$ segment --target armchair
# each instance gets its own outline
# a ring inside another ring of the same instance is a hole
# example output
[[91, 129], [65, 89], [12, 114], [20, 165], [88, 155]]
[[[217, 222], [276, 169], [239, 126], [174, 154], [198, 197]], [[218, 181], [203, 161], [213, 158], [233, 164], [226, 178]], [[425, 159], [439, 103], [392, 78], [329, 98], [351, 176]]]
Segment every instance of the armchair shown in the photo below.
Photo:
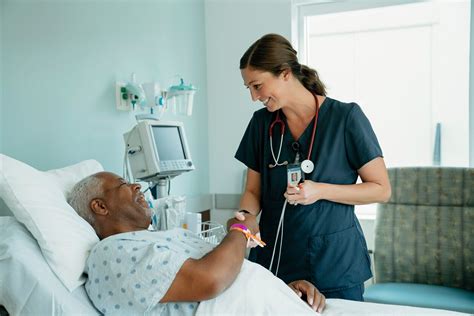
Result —
[[375, 272], [375, 284], [367, 288], [364, 296], [365, 300], [370, 302], [405, 305], [444, 309], [470, 313], [474, 313], [474, 168], [412, 167], [388, 169], [392, 188], [392, 196], [388, 203], [378, 205], [375, 229], [374, 264]]

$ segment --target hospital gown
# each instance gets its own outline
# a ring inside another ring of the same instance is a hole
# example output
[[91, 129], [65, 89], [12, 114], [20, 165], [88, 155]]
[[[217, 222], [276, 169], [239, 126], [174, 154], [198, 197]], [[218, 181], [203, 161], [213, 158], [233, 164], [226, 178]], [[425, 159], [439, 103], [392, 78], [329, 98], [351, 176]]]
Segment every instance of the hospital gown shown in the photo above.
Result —
[[140, 231], [113, 235], [99, 242], [92, 250], [86, 264], [86, 271], [88, 278], [86, 285], [86, 290], [95, 307], [104, 314], [129, 315], [142, 314], [161, 315], [194, 315], [198, 306], [198, 302], [181, 302], [159, 303], [168, 290], [181, 266], [189, 258], [199, 259], [214, 247], [210, 244], [204, 241], [192, 232], [182, 229], [174, 229], [167, 231]]

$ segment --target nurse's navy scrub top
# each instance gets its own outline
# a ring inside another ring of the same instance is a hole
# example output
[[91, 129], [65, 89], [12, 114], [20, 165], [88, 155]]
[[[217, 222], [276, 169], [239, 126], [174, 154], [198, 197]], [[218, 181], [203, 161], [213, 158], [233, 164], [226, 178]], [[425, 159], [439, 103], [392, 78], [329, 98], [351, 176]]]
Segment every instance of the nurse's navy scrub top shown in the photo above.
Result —
[[[310, 205], [294, 205], [287, 204], [284, 221], [284, 235], [278, 277], [287, 283], [301, 279], [310, 281], [322, 292], [338, 291], [360, 284], [372, 276], [366, 242], [359, 223], [354, 213], [354, 206], [332, 202], [327, 200], [320, 200]], [[355, 184], [358, 177], [357, 169], [377, 157], [382, 157], [382, 152], [370, 123], [358, 105], [354, 103], [345, 103], [326, 97], [320, 108], [314, 144], [311, 159], [315, 165], [314, 172], [305, 175], [305, 179], [317, 182], [336, 184]], [[235, 157], [249, 168], [261, 174], [261, 210], [260, 229], [262, 240], [268, 244], [265, 248], [253, 248], [251, 257], [264, 267], [269, 268], [279, 220], [285, 200], [284, 196], [287, 186], [287, 169], [285, 165], [269, 169], [269, 165], [274, 163], [270, 150], [269, 127], [276, 117], [276, 113], [271, 113], [265, 107], [255, 112], [247, 128], [237, 151]], [[286, 125], [279, 162], [287, 161], [293, 163], [297, 153], [291, 148], [294, 140]], [[314, 119], [298, 140], [300, 147], [300, 162], [307, 158], [314, 123]], [[275, 124], [273, 134], [273, 147], [277, 157], [280, 144], [280, 124]], [[272, 270], [275, 273], [279, 247], [278, 243]], [[282, 120], [286, 123], [286, 119], [281, 111]]]

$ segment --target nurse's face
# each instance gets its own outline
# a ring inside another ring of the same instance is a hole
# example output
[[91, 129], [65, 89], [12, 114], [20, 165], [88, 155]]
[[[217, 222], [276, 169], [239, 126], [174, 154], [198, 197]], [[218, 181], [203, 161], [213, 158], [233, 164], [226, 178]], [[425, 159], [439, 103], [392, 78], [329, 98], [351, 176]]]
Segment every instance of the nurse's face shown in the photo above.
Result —
[[244, 81], [244, 85], [250, 90], [251, 97], [253, 101], [260, 101], [266, 107], [268, 111], [273, 112], [283, 107], [285, 103], [284, 90], [285, 92], [287, 80], [285, 71], [278, 76], [266, 71], [256, 70], [248, 67], [241, 70], [241, 74]]

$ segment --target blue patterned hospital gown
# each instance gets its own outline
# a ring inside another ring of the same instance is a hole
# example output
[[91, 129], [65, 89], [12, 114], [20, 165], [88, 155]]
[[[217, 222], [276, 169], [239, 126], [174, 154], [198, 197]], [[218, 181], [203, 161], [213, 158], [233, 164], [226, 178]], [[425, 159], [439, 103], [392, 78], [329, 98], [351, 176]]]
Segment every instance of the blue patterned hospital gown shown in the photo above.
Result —
[[86, 271], [88, 278], [86, 285], [86, 290], [95, 307], [104, 314], [127, 315], [147, 314], [152, 315], [194, 315], [198, 306], [197, 302], [184, 302], [158, 303], [168, 290], [182, 264], [189, 258], [199, 259], [214, 247], [210, 244], [204, 241], [192, 232], [184, 229], [174, 229], [167, 231], [140, 231], [113, 235], [99, 242], [92, 250], [86, 264]]

